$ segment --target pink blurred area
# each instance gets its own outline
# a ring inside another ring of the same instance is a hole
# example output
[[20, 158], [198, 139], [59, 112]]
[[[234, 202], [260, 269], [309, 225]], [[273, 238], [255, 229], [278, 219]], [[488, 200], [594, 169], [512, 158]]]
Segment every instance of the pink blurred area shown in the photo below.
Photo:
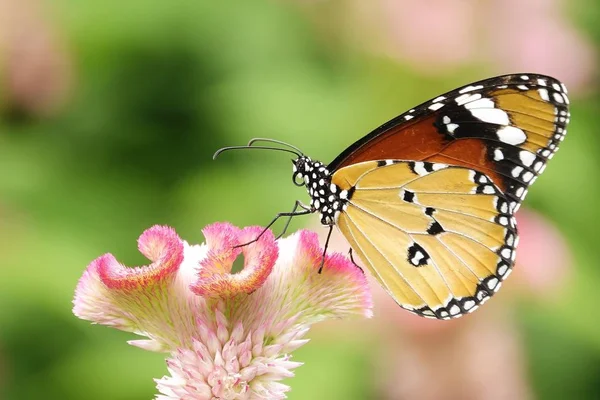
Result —
[[[459, 68], [483, 67], [489, 75], [524, 72], [534, 72], [553, 76], [564, 82], [571, 91], [586, 92], [595, 79], [597, 51], [591, 41], [576, 29], [568, 11], [572, 4], [566, 0], [485, 0], [474, 2], [459, 0], [376, 0], [370, 3], [359, 0], [350, 0], [340, 3], [333, 13], [323, 15], [320, 7], [314, 7], [312, 16], [322, 26], [333, 18], [344, 21], [341, 28], [344, 32], [335, 31], [334, 35], [342, 35], [369, 54], [387, 57], [416, 70], [421, 74], [433, 76], [443, 76]], [[310, 13], [311, 8], [308, 3], [301, 1]], [[325, 35], [333, 29], [323, 29]]]
[[1, 99], [9, 109], [22, 113], [36, 115], [46, 115], [54, 113], [64, 104], [70, 90], [72, 75], [70, 57], [56, 25], [51, 20], [43, 2], [36, 0], [0, 0], [0, 86], [3, 92]]

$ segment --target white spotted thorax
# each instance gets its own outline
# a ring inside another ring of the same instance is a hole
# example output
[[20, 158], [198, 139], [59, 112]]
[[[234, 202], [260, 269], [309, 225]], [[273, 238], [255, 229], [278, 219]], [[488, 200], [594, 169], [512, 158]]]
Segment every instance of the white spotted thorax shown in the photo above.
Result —
[[[318, 161], [314, 161], [306, 156], [301, 156], [293, 162], [293, 179], [296, 184], [305, 186], [311, 198], [310, 207], [311, 212], [319, 212], [321, 216], [321, 224], [328, 226], [335, 225], [339, 216], [340, 212], [346, 209], [349, 196], [348, 191], [342, 190], [336, 185], [331, 183], [331, 175], [326, 165]], [[304, 182], [298, 184], [298, 179]]]

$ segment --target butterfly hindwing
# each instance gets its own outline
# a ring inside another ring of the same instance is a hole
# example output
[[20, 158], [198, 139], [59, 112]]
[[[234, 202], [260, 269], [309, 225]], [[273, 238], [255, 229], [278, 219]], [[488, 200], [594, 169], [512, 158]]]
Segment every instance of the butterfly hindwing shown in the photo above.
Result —
[[492, 181], [482, 173], [466, 168], [437, 163], [390, 160], [358, 163], [338, 170], [332, 175], [332, 182], [350, 193], [344, 212], [339, 215], [337, 225], [368, 269], [401, 306], [419, 315], [443, 319], [455, 317], [474, 310], [498, 289], [502, 280], [508, 276], [514, 262], [517, 235], [515, 221], [509, 208], [509, 201]]

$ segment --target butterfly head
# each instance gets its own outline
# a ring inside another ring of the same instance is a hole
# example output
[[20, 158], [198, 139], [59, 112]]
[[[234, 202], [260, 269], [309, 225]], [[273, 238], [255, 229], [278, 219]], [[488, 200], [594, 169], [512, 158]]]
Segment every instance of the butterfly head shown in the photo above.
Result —
[[345, 209], [348, 196], [348, 192], [340, 190], [340, 188], [331, 182], [331, 175], [326, 165], [318, 161], [314, 161], [305, 156], [301, 156], [293, 162], [293, 181], [298, 186], [305, 186], [311, 198], [310, 208], [314, 212], [319, 212], [321, 215], [321, 223], [324, 225], [334, 225], [341, 211]]

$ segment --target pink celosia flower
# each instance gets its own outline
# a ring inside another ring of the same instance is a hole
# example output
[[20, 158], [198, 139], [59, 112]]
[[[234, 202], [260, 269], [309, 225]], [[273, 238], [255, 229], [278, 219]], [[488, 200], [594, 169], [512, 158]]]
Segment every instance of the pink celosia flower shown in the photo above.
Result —
[[[321, 251], [316, 234], [304, 230], [276, 242], [269, 230], [257, 242], [241, 248], [233, 248], [258, 236], [262, 228], [255, 227], [240, 229], [225, 223], [218, 223], [203, 229], [207, 244], [191, 245], [181, 240], [171, 227], [156, 226], [145, 231], [139, 239], [139, 250], [153, 262], [147, 267], [125, 268], [110, 254], [99, 257], [90, 264], [80, 280], [75, 293], [73, 313], [80, 318], [143, 335], [148, 339], [128, 342], [143, 349], [170, 353], [167, 362], [170, 375], [157, 380], [158, 399], [282, 399], [290, 388], [278, 381], [293, 376], [292, 370], [302, 364], [291, 360], [290, 353], [307, 342], [305, 336], [311, 324], [329, 318], [340, 318], [352, 315], [371, 316], [372, 302], [365, 277], [349, 260], [338, 254], [327, 255], [322, 275], [317, 273], [321, 259]], [[231, 275], [232, 263], [242, 252], [244, 256], [244, 270]]]

